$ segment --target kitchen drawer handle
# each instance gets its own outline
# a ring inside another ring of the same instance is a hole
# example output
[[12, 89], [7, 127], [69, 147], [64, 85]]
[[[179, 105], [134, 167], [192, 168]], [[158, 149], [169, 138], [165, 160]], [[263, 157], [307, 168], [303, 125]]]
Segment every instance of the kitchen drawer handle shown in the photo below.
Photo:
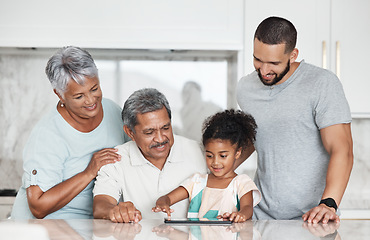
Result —
[[340, 52], [340, 41], [336, 41], [336, 74], [339, 79], [340, 77], [341, 70], [340, 67], [340, 57], [341, 59]]
[[327, 50], [326, 41], [322, 41], [322, 68], [327, 69]]

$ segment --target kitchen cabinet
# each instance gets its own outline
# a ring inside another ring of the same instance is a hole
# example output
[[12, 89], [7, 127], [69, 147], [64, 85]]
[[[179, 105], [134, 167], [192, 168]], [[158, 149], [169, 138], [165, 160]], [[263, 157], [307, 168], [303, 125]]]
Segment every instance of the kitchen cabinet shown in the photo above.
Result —
[[265, 0], [255, 1], [247, 0], [245, 7], [245, 67], [246, 73], [252, 72], [254, 70], [253, 65], [253, 41], [255, 30], [261, 21], [270, 16], [276, 16], [285, 18], [291, 21], [295, 26], [298, 32], [297, 47], [299, 51], [298, 61], [305, 59], [305, 61], [322, 67], [322, 52], [321, 47], [323, 41], [329, 39], [329, 29], [330, 15], [329, 17], [330, 7], [329, 0], [313, 0], [309, 1], [301, 0], [283, 0], [279, 1], [269, 0]]
[[15, 197], [9, 196], [0, 196], [0, 219], [5, 219], [9, 217], [10, 217], [11, 212], [13, 204], [15, 200]]
[[370, 33], [369, 29], [370, 23], [370, 1], [366, 0], [355, 0], [351, 1], [343, 0], [313, 0], [309, 1], [299, 0], [285, 0], [279, 1], [269, 0], [251, 1], [247, 0], [245, 6], [245, 57], [244, 68], [247, 74], [254, 70], [252, 58], [253, 50], [253, 38], [255, 29], [262, 20], [269, 16], [280, 16], [288, 19], [296, 26], [298, 34], [297, 48], [300, 50], [298, 60], [305, 59], [306, 62], [329, 69], [338, 75], [343, 85], [346, 96], [350, 106], [353, 117], [370, 117], [370, 94], [367, 92], [370, 87], [370, 78], [366, 73], [370, 65], [367, 58], [370, 54]]
[[51, 4], [46, 0], [28, 1], [24, 0], [0, 1], [0, 47], [41, 48], [57, 48], [68, 45], [75, 45], [86, 48], [118, 49], [183, 50], [233, 50], [239, 52], [237, 59], [237, 76], [240, 77], [254, 70], [252, 62], [253, 36], [258, 23], [268, 16], [275, 15], [287, 18], [293, 22], [299, 32], [297, 46], [300, 51], [299, 58], [318, 66], [322, 66], [338, 74], [343, 84], [353, 115], [370, 117], [370, 94], [366, 93], [370, 86], [366, 71], [369, 66], [366, 58], [370, 55], [370, 30], [370, 0], [282, 0], [278, 1], [272, 0], [201, 0], [174, 1], [168, 0], [114, 0], [96, 1], [82, 0], [78, 1], [68, 0]]
[[77, 1], [71, 0], [56, 2], [51, 2], [47, 0], [38, 0], [32, 1], [22, 0], [0, 1], [0, 47], [39, 47], [53, 48], [68, 45], [75, 45], [86, 48], [137, 49], [164, 49], [241, 50], [243, 46], [243, 0], [189, 0], [183, 1], [161, 0], [111, 0], [99, 1], [81, 0]]
[[331, 29], [330, 54], [328, 58], [330, 62], [330, 69], [338, 73], [344, 87], [346, 95], [350, 105], [352, 113], [355, 117], [370, 116], [370, 96], [369, 92], [370, 86], [370, 78], [367, 74], [370, 67], [369, 61], [370, 51], [370, 0], [354, 0], [350, 1], [344, 0], [331, 0]]

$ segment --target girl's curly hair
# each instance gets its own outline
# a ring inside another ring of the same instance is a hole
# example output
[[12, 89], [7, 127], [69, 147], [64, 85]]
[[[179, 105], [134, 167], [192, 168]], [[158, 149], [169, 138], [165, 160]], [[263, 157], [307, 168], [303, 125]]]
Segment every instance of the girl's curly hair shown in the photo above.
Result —
[[204, 121], [202, 129], [202, 140], [203, 146], [210, 139], [214, 139], [229, 140], [232, 145], [237, 144], [237, 149], [241, 148], [244, 149], [250, 144], [253, 144], [255, 141], [257, 124], [252, 116], [243, 112], [239, 110], [230, 109], [225, 111], [216, 113], [216, 114], [209, 117]]

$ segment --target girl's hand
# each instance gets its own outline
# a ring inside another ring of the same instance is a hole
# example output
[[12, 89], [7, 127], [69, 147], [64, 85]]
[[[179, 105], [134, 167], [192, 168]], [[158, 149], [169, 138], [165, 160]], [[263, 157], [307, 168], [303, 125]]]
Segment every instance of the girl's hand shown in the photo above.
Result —
[[152, 208], [152, 211], [157, 213], [158, 212], [163, 212], [167, 213], [168, 219], [172, 218], [171, 217], [171, 213], [175, 212], [173, 211], [175, 210], [171, 209], [167, 199], [166, 196], [162, 196], [164, 197], [159, 198], [156, 203], [156, 206]]
[[222, 215], [217, 216], [217, 218], [232, 221], [236, 223], [245, 222], [247, 219], [245, 215], [243, 213], [239, 212], [234, 212], [230, 214], [231, 213], [226, 212]]
[[172, 213], [175, 211], [168, 206], [170, 205], [164, 205], [162, 206], [156, 205], [156, 207], [154, 207], [153, 206], [152, 211], [157, 213], [158, 212], [163, 212], [167, 213], [168, 218], [170, 221], [171, 217], [171, 213]]
[[233, 212], [230, 216], [230, 218], [229, 216], [230, 221], [236, 222], [237, 223], [244, 222], [248, 219], [247, 218], [243, 213], [239, 212]]
[[217, 216], [218, 219], [221, 219], [225, 221], [228, 221], [231, 215], [230, 213], [226, 212], [224, 214], [220, 215]]

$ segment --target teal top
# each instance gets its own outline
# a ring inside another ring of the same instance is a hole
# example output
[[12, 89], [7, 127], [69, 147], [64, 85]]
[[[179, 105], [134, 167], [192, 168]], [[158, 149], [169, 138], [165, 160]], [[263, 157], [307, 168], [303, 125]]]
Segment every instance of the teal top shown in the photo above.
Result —
[[219, 215], [223, 215], [225, 213], [230, 213], [240, 211], [240, 199], [248, 192], [252, 191], [253, 199], [253, 206], [256, 206], [261, 199], [261, 194], [250, 177], [245, 174], [238, 175], [234, 177], [227, 187], [222, 189], [207, 187], [208, 178], [209, 174], [201, 174], [197, 173], [185, 180], [181, 185], [183, 187], [188, 191], [190, 204], [189, 203], [188, 218], [205, 218], [210, 219], [215, 218]]
[[[98, 151], [105, 148], [111, 148], [124, 143], [129, 139], [123, 131], [123, 123], [121, 117], [121, 110], [119, 106], [110, 100], [103, 98], [102, 103], [104, 114], [103, 119], [99, 126], [91, 132], [85, 133], [78, 131], [68, 124], [55, 108], [44, 117], [38, 123], [32, 131], [23, 153], [23, 164], [24, 172], [22, 178], [22, 185], [17, 195], [13, 208], [11, 216], [12, 219], [29, 219], [34, 217], [30, 211], [27, 203], [26, 190], [30, 185], [37, 185], [45, 192], [54, 186], [64, 181], [85, 170], [91, 159], [94, 152]], [[48, 215], [44, 218], [54, 219], [93, 218], [92, 211], [93, 196], [92, 192], [94, 181], [93, 179], [86, 188], [65, 206], [59, 210]]]

